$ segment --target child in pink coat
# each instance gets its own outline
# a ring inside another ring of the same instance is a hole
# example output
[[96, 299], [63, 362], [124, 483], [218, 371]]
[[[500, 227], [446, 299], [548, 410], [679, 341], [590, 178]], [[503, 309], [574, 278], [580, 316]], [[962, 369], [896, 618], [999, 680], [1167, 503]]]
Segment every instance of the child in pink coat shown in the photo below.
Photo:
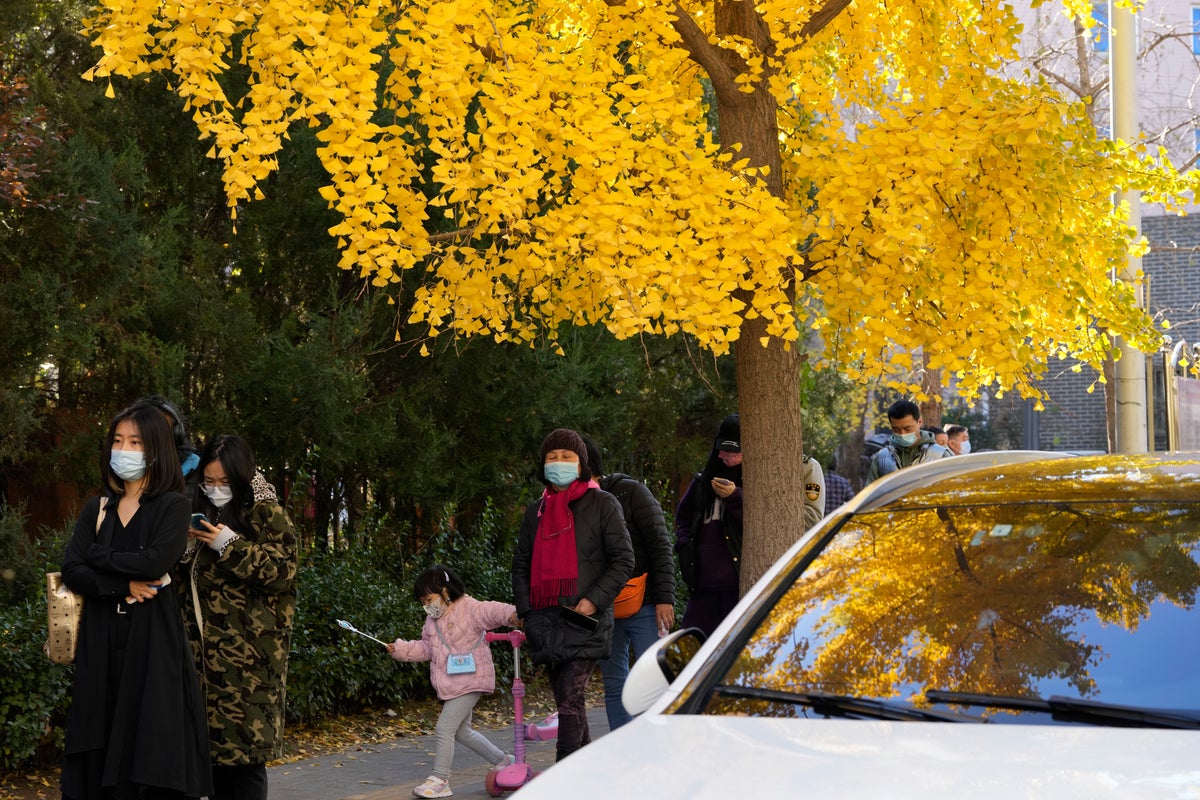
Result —
[[465, 585], [453, 571], [443, 565], [434, 565], [418, 575], [414, 587], [414, 598], [423, 605], [427, 617], [419, 640], [398, 639], [386, 648], [395, 660], [412, 662], [429, 661], [432, 684], [443, 704], [435, 732], [437, 747], [432, 774], [412, 791], [416, 797], [440, 798], [453, 796], [448, 780], [456, 742], [467, 746], [497, 768], [513, 763], [513, 756], [507, 755], [471, 726], [473, 708], [483, 694], [495, 692], [495, 669], [485, 633], [500, 626], [516, 626], [516, 609], [512, 604], [477, 600], [465, 593]]

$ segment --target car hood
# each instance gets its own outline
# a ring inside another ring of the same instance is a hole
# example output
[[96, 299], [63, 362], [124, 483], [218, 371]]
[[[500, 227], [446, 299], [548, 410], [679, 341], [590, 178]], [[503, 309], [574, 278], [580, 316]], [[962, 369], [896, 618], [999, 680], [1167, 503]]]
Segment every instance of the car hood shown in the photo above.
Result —
[[807, 720], [671, 715], [645, 716], [601, 738], [540, 775], [518, 793], [520, 800], [641, 798], [703, 800], [727, 800], [731, 797], [794, 798], [798, 793], [827, 800], [838, 798], [979, 798], [1115, 799], [1200, 797], [1200, 764], [1195, 757], [1200, 732], [1084, 726]]

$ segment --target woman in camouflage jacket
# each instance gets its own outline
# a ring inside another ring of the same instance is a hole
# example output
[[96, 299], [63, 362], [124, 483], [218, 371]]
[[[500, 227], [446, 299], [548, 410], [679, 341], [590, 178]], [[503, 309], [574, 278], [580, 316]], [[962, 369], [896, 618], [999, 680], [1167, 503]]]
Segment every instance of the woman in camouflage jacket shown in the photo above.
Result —
[[280, 756], [284, 723], [286, 670], [296, 594], [297, 544], [294, 526], [276, 499], [275, 490], [255, 467], [250, 447], [240, 436], [216, 436], [205, 445], [199, 465], [202, 494], [197, 496], [195, 509], [207, 517], [191, 528], [192, 543], [180, 566], [186, 577], [180, 581], [184, 615], [206, 695], [215, 792], [211, 800], [267, 798], [266, 762]]

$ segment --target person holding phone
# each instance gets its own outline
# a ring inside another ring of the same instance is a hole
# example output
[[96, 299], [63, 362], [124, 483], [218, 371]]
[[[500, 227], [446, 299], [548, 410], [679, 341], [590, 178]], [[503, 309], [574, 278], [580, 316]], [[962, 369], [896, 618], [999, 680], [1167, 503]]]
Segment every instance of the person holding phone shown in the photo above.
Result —
[[586, 710], [586, 686], [600, 659], [609, 655], [614, 624], [613, 601], [629, 579], [634, 565], [633, 549], [620, 504], [614, 496], [602, 491], [589, 470], [585, 443], [576, 431], [560, 428], [549, 432], [539, 451], [538, 474], [545, 488], [541, 497], [526, 508], [513, 556], [512, 581], [517, 616], [522, 620], [532, 662], [546, 665], [559, 716], [555, 760], [560, 760], [591, 742]]
[[298, 547], [293, 523], [277, 501], [274, 488], [256, 467], [250, 445], [239, 436], [219, 435], [206, 442], [199, 463], [201, 495], [197, 498], [190, 532], [192, 547], [184, 561], [185, 578], [180, 581], [184, 617], [206, 693], [215, 788], [209, 800], [264, 800], [267, 796], [266, 762], [281, 756], [288, 652], [295, 606]]
[[[87, 503], [68, 542], [62, 564], [64, 584], [86, 598], [74, 668], [72, 696], [68, 712], [60, 789], [65, 800], [99, 800], [103, 798], [197, 798], [211, 794], [210, 764], [203, 698], [174, 592], [164, 589], [163, 576], [183, 554], [187, 539], [189, 506], [169, 424], [157, 409], [134, 405], [117, 414], [111, 421], [103, 448], [100, 469], [105, 493]], [[104, 518], [96, 524], [103, 505]]]
[[676, 539], [675, 550], [679, 557], [682, 576], [689, 589], [689, 597], [681, 623], [682, 628], [697, 627], [709, 636], [739, 600], [739, 591], [743, 501], [742, 478], [742, 454], [740, 442], [740, 416], [732, 413], [721, 422], [710, 454], [702, 470], [694, 477], [677, 508], [675, 518]]

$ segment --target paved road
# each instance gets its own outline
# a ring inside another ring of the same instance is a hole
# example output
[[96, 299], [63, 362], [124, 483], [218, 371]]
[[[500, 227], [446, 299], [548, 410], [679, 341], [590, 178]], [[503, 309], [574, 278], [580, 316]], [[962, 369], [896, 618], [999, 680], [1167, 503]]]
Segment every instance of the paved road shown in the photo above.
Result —
[[[270, 795], [281, 800], [405, 800], [413, 797], [412, 790], [430, 774], [435, 752], [434, 736], [398, 738], [390, 742], [359, 746], [343, 752], [269, 768]], [[483, 782], [488, 768], [471, 750], [460, 746], [456, 750], [450, 781], [455, 797], [465, 800], [482, 800], [489, 797]], [[546, 769], [554, 763], [555, 745], [553, 741], [527, 743], [527, 761], [536, 770]], [[592, 739], [609, 731], [603, 707], [589, 709], [589, 723]], [[499, 730], [481, 730], [505, 752], [512, 752], [512, 726]]]

